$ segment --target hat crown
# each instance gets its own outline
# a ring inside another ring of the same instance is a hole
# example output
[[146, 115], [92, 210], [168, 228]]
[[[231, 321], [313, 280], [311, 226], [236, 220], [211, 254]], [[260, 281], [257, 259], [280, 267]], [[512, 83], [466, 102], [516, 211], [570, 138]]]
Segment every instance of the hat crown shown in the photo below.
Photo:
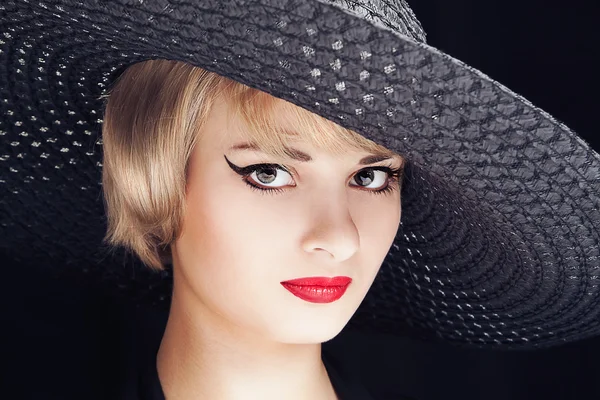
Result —
[[417, 42], [426, 43], [426, 34], [416, 16], [405, 0], [325, 0], [325, 2], [333, 4], [360, 16], [365, 19], [379, 23], [400, 33], [411, 38]]

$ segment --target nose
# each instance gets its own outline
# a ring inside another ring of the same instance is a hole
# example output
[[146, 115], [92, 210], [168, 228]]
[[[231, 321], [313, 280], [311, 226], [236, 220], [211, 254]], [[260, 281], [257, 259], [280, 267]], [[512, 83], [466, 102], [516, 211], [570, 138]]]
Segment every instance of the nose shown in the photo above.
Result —
[[328, 258], [336, 262], [341, 262], [351, 257], [358, 251], [360, 244], [360, 239], [358, 229], [355, 224], [348, 206], [347, 200], [338, 197], [320, 196], [320, 198], [310, 204], [309, 211], [310, 228], [302, 240], [302, 245], [305, 252], [312, 253], [321, 253], [323, 257]]

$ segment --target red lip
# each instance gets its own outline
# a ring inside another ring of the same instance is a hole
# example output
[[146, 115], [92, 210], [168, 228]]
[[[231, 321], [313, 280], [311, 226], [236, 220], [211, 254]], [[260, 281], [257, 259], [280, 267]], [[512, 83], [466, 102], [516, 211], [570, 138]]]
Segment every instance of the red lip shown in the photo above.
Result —
[[333, 277], [334, 278], [322, 277], [311, 277], [303, 278], [281, 282], [282, 285], [294, 295], [306, 301], [317, 303], [329, 303], [337, 300], [342, 297], [352, 280], [351, 278], [343, 276]]

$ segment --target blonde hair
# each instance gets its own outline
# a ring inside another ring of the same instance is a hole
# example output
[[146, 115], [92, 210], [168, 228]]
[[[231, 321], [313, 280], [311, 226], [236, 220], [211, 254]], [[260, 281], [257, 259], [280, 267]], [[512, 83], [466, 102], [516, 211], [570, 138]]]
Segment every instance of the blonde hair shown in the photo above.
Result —
[[155, 270], [163, 270], [165, 264], [171, 263], [170, 245], [179, 235], [185, 210], [186, 178], [190, 154], [201, 139], [198, 133], [216, 98], [221, 94], [248, 125], [249, 141], [266, 153], [276, 156], [287, 156], [290, 138], [300, 139], [336, 154], [342, 154], [350, 148], [390, 156], [397, 155], [388, 149], [318, 115], [284, 101], [287, 108], [300, 122], [293, 133], [277, 131], [273, 123], [271, 110], [276, 101], [283, 101], [266, 93], [205, 70], [183, 62], [166, 60], [149, 60], [129, 66], [117, 79], [108, 93], [103, 121], [103, 163], [102, 178], [104, 201], [107, 217], [107, 231], [103, 242], [114, 247], [121, 246], [135, 254], [147, 266]]

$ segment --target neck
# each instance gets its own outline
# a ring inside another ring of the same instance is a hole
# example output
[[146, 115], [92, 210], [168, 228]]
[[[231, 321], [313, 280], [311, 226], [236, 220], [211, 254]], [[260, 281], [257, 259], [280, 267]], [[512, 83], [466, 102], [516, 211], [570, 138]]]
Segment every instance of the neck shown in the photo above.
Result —
[[272, 341], [248, 330], [226, 324], [215, 315], [211, 315], [201, 306], [190, 307], [191, 302], [178, 298], [174, 292], [168, 321], [157, 356], [157, 371], [166, 399], [171, 400], [197, 398], [206, 398], [224, 400], [248, 399], [329, 400], [337, 399], [321, 357], [321, 344], [289, 344]]

